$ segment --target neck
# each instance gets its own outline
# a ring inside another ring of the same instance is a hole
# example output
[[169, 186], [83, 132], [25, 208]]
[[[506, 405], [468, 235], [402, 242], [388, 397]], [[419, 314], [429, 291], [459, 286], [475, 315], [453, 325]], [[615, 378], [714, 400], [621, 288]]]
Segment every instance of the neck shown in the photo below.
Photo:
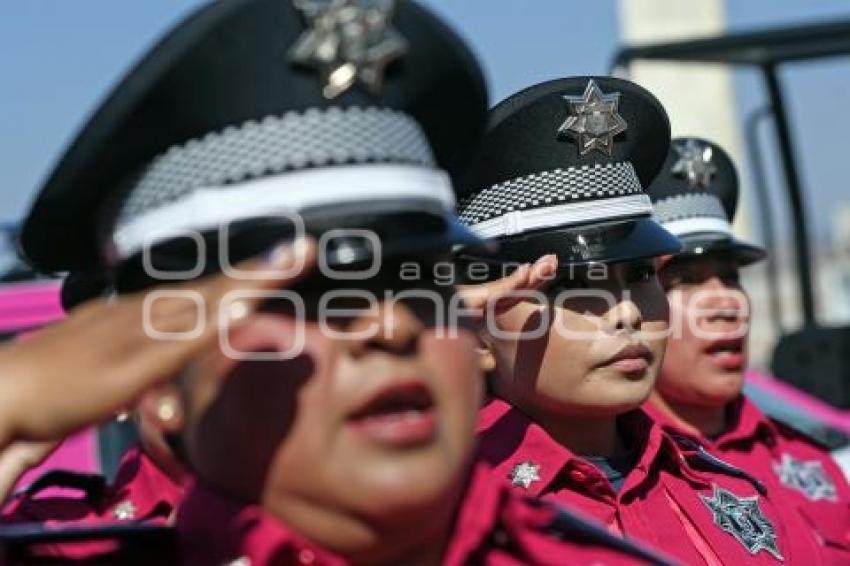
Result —
[[[323, 505], [316, 505], [314, 501], [297, 498], [289, 498], [272, 502], [264, 501], [263, 506], [277, 516], [282, 523], [318, 545], [342, 557], [350, 564], [388, 565], [401, 564], [412, 566], [436, 566], [442, 563], [450, 541], [456, 513], [462, 497], [464, 484], [460, 483], [443, 496], [439, 505], [430, 504], [425, 508], [401, 511], [379, 521], [374, 521], [359, 515]], [[282, 512], [274, 513], [273, 508], [278, 508]]]
[[675, 425], [690, 433], [698, 436], [713, 437], [723, 433], [727, 428], [726, 406], [722, 405], [718, 407], [708, 407], [676, 402], [665, 398], [656, 391], [652, 393], [651, 401], [656, 408], [673, 421]]
[[622, 452], [624, 448], [617, 429], [617, 416], [610, 416], [568, 419], [564, 419], [563, 415], [540, 415], [531, 415], [534, 420], [545, 429], [552, 438], [575, 454], [582, 456], [593, 456], [610, 457]]

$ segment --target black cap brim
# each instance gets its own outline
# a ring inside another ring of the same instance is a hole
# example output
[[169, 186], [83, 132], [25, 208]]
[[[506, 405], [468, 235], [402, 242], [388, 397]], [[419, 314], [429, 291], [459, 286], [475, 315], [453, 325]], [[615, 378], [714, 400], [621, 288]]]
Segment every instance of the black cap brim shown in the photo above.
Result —
[[489, 263], [532, 263], [544, 255], [556, 254], [561, 266], [595, 263], [615, 263], [679, 253], [682, 249], [682, 242], [650, 218], [636, 218], [551, 230], [533, 232], [520, 236], [513, 236], [497, 242], [499, 246], [498, 258], [485, 257], [465, 249], [457, 255], [462, 258], [479, 260]]
[[[313, 218], [305, 217], [307, 232], [318, 241], [322, 264], [333, 269], [349, 269], [365, 264], [376, 265], [376, 258], [413, 257], [444, 253], [449, 254], [455, 246], [461, 246], [486, 254], [493, 245], [482, 240], [457, 221], [453, 215], [412, 212], [390, 214], [378, 207], [371, 212], [347, 213], [344, 224], [332, 215], [324, 215], [321, 222]], [[279, 244], [296, 237], [292, 225], [278, 217], [270, 218], [256, 218], [229, 226], [227, 258], [231, 264], [262, 254]], [[179, 239], [156, 245], [149, 252], [149, 263], [161, 272], [190, 272], [198, 263], [196, 241], [189, 239]], [[145, 268], [142, 255], [138, 254], [115, 267], [115, 288], [120, 292], [131, 292], [153, 287], [162, 282], [150, 276]], [[198, 276], [220, 272], [218, 232], [204, 233], [206, 256], [203, 271]]]
[[767, 251], [763, 248], [726, 235], [705, 234], [696, 234], [680, 237], [683, 244], [681, 255], [695, 256], [709, 254], [723, 255], [732, 259], [741, 267], [757, 263], [767, 257]]

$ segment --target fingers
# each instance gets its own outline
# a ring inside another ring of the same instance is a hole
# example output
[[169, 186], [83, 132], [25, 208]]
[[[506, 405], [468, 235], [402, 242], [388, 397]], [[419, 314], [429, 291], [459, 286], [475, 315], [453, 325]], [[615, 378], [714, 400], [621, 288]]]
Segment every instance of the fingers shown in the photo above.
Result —
[[540, 290], [555, 277], [558, 267], [558, 260], [556, 254], [550, 254], [539, 258], [531, 268], [530, 271], [526, 289]]
[[544, 287], [556, 274], [558, 265], [557, 258], [554, 254], [549, 254], [538, 259], [533, 265], [529, 264], [522, 265], [509, 276], [495, 281], [479, 285], [467, 285], [459, 288], [468, 309], [476, 311], [482, 316], [488, 304], [492, 303], [496, 312], [503, 312], [522, 300], [524, 291], [536, 291]]

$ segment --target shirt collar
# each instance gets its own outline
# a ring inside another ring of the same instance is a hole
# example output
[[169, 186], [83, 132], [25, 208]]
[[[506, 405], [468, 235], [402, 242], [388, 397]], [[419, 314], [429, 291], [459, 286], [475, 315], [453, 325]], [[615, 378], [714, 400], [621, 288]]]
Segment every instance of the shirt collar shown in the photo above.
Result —
[[729, 425], [724, 433], [715, 438], [712, 442], [717, 446], [722, 448], [734, 443], [745, 442], [776, 437], [776, 428], [765, 415], [752, 403], [745, 396], [741, 396], [729, 404], [727, 409]]
[[[479, 457], [495, 469], [498, 475], [511, 481], [515, 468], [529, 461], [537, 467], [539, 480], [532, 481], [525, 490], [530, 496], [538, 497], [548, 490], [562, 472], [575, 468], [584, 474], [602, 477], [602, 473], [591, 464], [554, 440], [544, 429], [519, 410], [498, 399], [490, 402], [481, 412], [478, 429], [480, 437]], [[698, 475], [687, 466], [675, 442], [642, 410], [638, 409], [619, 416], [618, 426], [625, 442], [639, 455], [634, 469], [627, 476], [620, 493], [624, 493], [638, 486], [649, 477], [656, 466], [671, 465], [687, 469], [686, 475], [696, 479]]]
[[541, 427], [519, 410], [500, 399], [494, 399], [483, 408], [480, 414], [478, 430], [480, 441], [478, 455], [481, 460], [492, 466], [496, 473], [510, 482], [517, 467], [527, 464], [535, 467], [538, 479], [531, 479], [526, 488], [526, 494], [536, 497], [544, 493], [567, 464], [577, 459], [575, 455], [557, 442]]
[[[245, 557], [252, 563], [260, 564], [309, 562], [334, 565], [343, 564], [341, 559], [308, 543], [259, 506], [242, 502], [226, 495], [201, 481], [197, 481], [188, 490], [177, 514], [176, 527], [180, 542], [182, 556], [191, 557], [191, 563], [203, 564], [223, 563]], [[305, 555], [309, 555], [309, 560], [304, 560]]]
[[[120, 463], [110, 490], [109, 504], [111, 508], [107, 511], [117, 519], [125, 518], [139, 521], [168, 520], [181, 500], [184, 488], [170, 478], [137, 446], [129, 450], [123, 457]], [[130, 516], [122, 517], [122, 512], [128, 512]]]

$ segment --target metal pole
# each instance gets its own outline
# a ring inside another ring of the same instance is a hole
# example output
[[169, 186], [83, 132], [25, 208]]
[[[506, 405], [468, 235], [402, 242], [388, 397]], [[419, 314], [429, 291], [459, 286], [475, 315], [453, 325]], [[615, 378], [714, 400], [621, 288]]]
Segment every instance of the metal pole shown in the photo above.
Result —
[[762, 120], [769, 118], [773, 110], [768, 106], [757, 109], [748, 116], [746, 123], [746, 139], [748, 151], [752, 165], [752, 178], [760, 214], [757, 215], [759, 220], [761, 233], [767, 250], [769, 254], [766, 260], [766, 272], [772, 323], [777, 332], [781, 333], [782, 325], [782, 304], [779, 293], [779, 276], [777, 266], [777, 248], [775, 240], [775, 227], [763, 157], [758, 138], [758, 127]]
[[771, 64], [762, 67], [764, 77], [772, 106], [779, 143], [780, 155], [786, 180], [791, 216], [794, 228], [796, 260], [804, 325], [814, 327], [817, 323], [815, 314], [811, 257], [804, 205], [791, 139], [785, 104], [775, 65]]

